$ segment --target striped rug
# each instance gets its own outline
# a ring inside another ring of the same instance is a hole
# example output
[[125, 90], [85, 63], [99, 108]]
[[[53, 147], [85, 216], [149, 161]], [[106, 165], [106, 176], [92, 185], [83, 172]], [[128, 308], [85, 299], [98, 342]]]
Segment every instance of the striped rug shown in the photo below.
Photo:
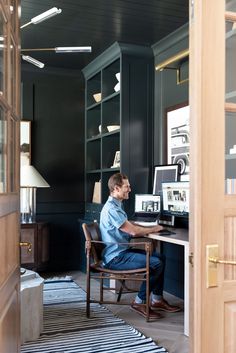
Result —
[[44, 284], [44, 327], [41, 337], [35, 341], [25, 343], [21, 348], [21, 353], [112, 353], [143, 353], [150, 352], [154, 353], [167, 352], [165, 348], [156, 345], [151, 338], [146, 337], [136, 329], [117, 317], [104, 307], [97, 304], [91, 304], [91, 318], [87, 320], [85, 312], [86, 308], [85, 293], [74, 281], [67, 277], [65, 279], [53, 280], [46, 280]]

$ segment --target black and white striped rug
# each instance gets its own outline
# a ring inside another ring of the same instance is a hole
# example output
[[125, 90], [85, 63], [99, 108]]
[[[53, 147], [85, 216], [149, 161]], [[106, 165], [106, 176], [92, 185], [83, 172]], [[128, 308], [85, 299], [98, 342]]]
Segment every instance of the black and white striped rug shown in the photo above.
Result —
[[86, 319], [86, 309], [85, 292], [74, 282], [69, 278], [58, 280], [47, 280], [44, 284], [44, 327], [41, 337], [35, 341], [24, 343], [21, 348], [21, 353], [105, 353], [143, 353], [150, 352], [154, 353], [167, 352], [165, 348], [156, 345], [151, 338], [146, 337], [136, 329], [117, 317], [104, 307], [97, 304], [91, 304], [91, 319]]

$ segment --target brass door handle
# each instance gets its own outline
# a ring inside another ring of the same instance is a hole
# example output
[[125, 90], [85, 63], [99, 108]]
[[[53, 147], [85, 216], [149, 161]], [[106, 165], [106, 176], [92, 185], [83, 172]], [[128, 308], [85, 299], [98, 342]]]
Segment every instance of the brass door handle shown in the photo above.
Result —
[[207, 288], [216, 287], [218, 286], [218, 274], [219, 268], [218, 264], [235, 265], [236, 265], [236, 261], [230, 260], [220, 259], [219, 254], [219, 245], [217, 244], [206, 245], [206, 286]]
[[32, 244], [29, 242], [20, 242], [19, 245], [20, 243], [20, 247], [24, 247], [22, 246], [27, 247], [27, 251], [30, 252], [32, 251]]
[[236, 261], [235, 261], [220, 259], [216, 257], [208, 257], [208, 261], [216, 264], [218, 263], [221, 264], [236, 265]]

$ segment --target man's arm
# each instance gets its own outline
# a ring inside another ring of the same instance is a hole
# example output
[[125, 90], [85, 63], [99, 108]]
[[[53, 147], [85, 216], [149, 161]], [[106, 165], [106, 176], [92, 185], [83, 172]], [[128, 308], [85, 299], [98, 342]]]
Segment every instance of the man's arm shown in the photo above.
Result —
[[151, 226], [146, 226], [148, 227], [138, 225], [130, 222], [131, 221], [126, 220], [119, 229], [124, 232], [129, 234], [133, 236], [133, 237], [146, 235], [151, 233], [155, 233], [163, 229], [163, 227], [159, 225]]

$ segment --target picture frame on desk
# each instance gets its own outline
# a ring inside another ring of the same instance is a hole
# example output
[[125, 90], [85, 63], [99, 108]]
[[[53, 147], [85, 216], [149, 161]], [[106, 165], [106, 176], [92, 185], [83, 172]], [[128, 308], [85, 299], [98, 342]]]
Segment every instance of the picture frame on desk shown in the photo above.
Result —
[[188, 102], [186, 102], [167, 108], [166, 112], [167, 146], [167, 158], [168, 164], [179, 164], [180, 176], [180, 181], [189, 181], [189, 150], [190, 146], [189, 127], [189, 120], [190, 108]]

